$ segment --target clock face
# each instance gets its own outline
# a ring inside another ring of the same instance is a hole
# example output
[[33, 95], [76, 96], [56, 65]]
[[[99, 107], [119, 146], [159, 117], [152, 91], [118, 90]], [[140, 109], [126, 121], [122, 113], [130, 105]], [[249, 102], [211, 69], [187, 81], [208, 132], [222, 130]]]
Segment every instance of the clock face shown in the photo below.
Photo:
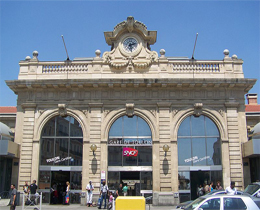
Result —
[[131, 53], [135, 51], [136, 50], [138, 46], [138, 42], [135, 38], [129, 37], [130, 38], [126, 38], [123, 42], [123, 48], [127, 53]]

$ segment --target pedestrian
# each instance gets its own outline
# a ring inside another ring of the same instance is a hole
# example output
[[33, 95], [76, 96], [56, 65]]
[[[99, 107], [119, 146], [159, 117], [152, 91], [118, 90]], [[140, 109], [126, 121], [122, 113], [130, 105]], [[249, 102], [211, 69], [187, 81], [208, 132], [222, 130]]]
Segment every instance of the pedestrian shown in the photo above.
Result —
[[36, 180], [33, 180], [33, 182], [30, 186], [30, 190], [29, 188], [30, 192], [30, 194], [35, 195], [36, 193], [36, 191], [38, 187], [36, 184]]
[[116, 192], [116, 197], [121, 196], [123, 196], [122, 184], [121, 182]]
[[210, 188], [208, 184], [206, 184], [204, 188], [205, 195], [206, 193], [207, 195], [210, 191]]
[[93, 194], [94, 186], [93, 186], [91, 181], [89, 181], [89, 185], [88, 183], [86, 187], [87, 193], [87, 205], [88, 207], [92, 206], [92, 200]]
[[14, 184], [12, 184], [11, 187], [11, 191], [10, 204], [9, 202], [10, 206], [10, 210], [15, 210], [16, 209], [17, 201], [17, 191]]
[[30, 196], [29, 194], [30, 199], [34, 205], [35, 203], [36, 205], [36, 194], [35, 196], [38, 186], [36, 184], [36, 180], [33, 180], [33, 182], [30, 186], [30, 190], [29, 188], [30, 192]]
[[101, 209], [101, 207], [104, 199], [105, 204], [104, 202], [104, 209], [106, 209], [107, 195], [109, 191], [107, 184], [106, 186], [106, 182], [104, 179], [102, 186], [101, 184], [100, 196], [101, 194], [101, 199], [100, 204], [98, 208], [99, 209]]
[[112, 209], [113, 205], [113, 195], [111, 191], [109, 194], [109, 196], [108, 209]]
[[128, 196], [127, 195], [128, 188], [126, 183], [125, 185], [122, 190], [123, 190], [123, 192], [124, 196]]
[[23, 187], [23, 192], [27, 195], [29, 192], [29, 186], [27, 181], [25, 181], [25, 185]]
[[223, 190], [222, 186], [221, 185], [220, 181], [217, 181], [217, 184], [215, 189], [218, 190]]
[[230, 186], [225, 189], [225, 194], [230, 195], [236, 195], [237, 193], [237, 189], [235, 187], [235, 182], [233, 181], [232, 180]]
[[198, 189], [197, 190], [197, 194], [198, 196], [202, 196], [204, 193], [203, 194], [203, 189], [202, 185], [199, 185]]
[[70, 203], [69, 198], [70, 188], [70, 184], [68, 180], [66, 183], [67, 187], [66, 188], [65, 200], [65, 204], [69, 205]]
[[211, 180], [210, 184], [209, 189], [210, 187], [210, 192], [214, 191], [213, 190], [213, 182]]

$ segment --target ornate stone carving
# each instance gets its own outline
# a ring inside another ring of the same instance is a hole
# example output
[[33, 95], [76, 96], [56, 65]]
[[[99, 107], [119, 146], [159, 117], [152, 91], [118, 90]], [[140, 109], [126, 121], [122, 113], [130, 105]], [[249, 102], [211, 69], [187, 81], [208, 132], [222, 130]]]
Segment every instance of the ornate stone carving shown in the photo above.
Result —
[[67, 115], [67, 113], [66, 104], [58, 104], [58, 110], [59, 108], [58, 112], [59, 110], [59, 115], [62, 117], [66, 117]]
[[225, 111], [223, 109], [219, 109], [218, 111], [223, 118], [224, 116]]
[[199, 117], [201, 115], [202, 111], [203, 103], [195, 103], [194, 106], [194, 116]]
[[127, 103], [126, 106], [126, 115], [129, 117], [133, 117], [134, 113], [134, 103]]

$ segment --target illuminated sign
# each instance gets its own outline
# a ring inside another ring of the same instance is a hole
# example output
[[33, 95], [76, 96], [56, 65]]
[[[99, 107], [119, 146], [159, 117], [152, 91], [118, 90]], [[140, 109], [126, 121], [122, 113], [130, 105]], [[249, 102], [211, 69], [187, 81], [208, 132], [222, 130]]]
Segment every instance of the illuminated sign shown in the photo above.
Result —
[[139, 152], [135, 149], [131, 148], [123, 148], [123, 156], [132, 156], [137, 157], [138, 153]]

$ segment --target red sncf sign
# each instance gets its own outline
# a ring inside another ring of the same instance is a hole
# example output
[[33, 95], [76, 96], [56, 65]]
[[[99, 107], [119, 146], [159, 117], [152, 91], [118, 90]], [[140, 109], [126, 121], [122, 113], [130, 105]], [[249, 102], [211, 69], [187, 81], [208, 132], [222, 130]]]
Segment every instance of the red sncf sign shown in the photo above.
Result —
[[123, 156], [135, 156], [135, 158], [138, 154], [138, 150], [131, 148], [123, 148]]

